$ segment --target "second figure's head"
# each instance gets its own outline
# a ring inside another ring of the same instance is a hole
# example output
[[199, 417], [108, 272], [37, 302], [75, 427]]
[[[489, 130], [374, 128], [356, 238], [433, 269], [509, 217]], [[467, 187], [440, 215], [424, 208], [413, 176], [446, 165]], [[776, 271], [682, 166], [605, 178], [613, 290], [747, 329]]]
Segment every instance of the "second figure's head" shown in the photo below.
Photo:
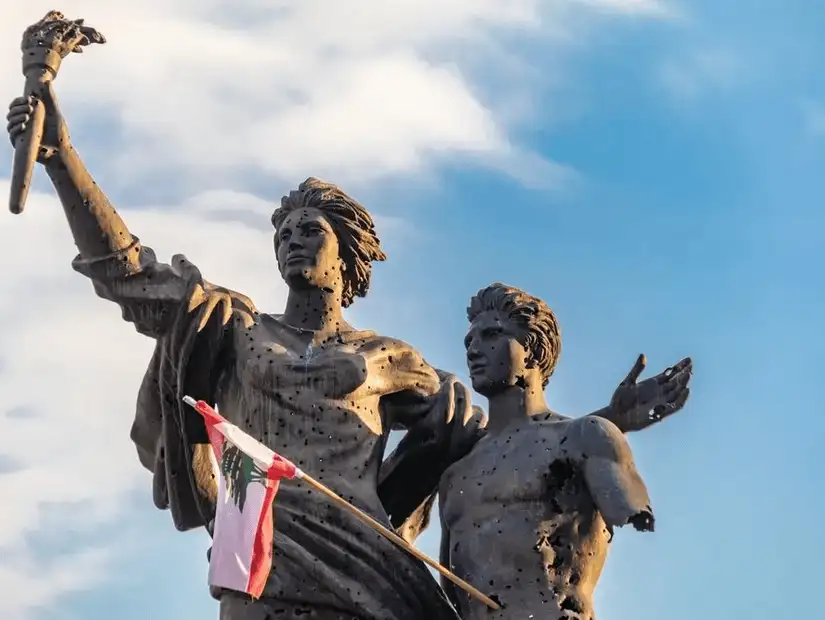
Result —
[[465, 339], [467, 362], [473, 389], [483, 396], [490, 397], [509, 387], [518, 386], [541, 389], [546, 386], [559, 358], [561, 347], [560, 329], [555, 316], [547, 303], [516, 288], [496, 283], [479, 291], [471, 300], [467, 312], [470, 326]]

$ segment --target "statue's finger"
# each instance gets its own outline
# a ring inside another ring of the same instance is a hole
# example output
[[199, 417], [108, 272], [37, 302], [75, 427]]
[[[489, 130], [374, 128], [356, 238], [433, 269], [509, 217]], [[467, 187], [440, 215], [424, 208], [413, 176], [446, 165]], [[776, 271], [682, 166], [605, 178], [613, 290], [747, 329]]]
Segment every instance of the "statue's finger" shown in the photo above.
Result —
[[199, 284], [195, 286], [195, 287], [190, 297], [187, 312], [191, 313], [202, 304], [203, 304], [206, 299], [206, 295], [204, 290], [202, 286]]
[[244, 328], [251, 328], [255, 324], [255, 320], [253, 316], [247, 312], [242, 310], [235, 311], [236, 320], [240, 321]]
[[684, 388], [688, 385], [692, 377], [692, 374], [688, 368], [683, 368], [681, 371], [675, 374], [671, 375], [670, 379], [663, 383], [659, 387], [663, 394], [667, 395]]
[[644, 354], [640, 354], [637, 359], [634, 365], [622, 383], [622, 385], [634, 385], [646, 367], [646, 358]]
[[89, 44], [89, 40], [85, 34], [78, 28], [73, 28], [67, 35], [64, 41], [65, 46], [72, 51], [76, 51], [81, 46]]
[[10, 114], [12, 110], [17, 108], [24, 109], [31, 113], [32, 109], [31, 102], [29, 97], [21, 96], [23, 97], [17, 97], [12, 100], [9, 105]]
[[232, 297], [236, 298], [242, 303], [250, 310], [254, 312], [257, 312], [255, 305], [251, 299], [247, 296], [241, 293], [237, 293], [233, 292]]
[[200, 332], [206, 327], [217, 305], [220, 301], [220, 297], [214, 295], [209, 297], [201, 311], [200, 319], [197, 331]]
[[60, 11], [52, 10], [47, 13], [41, 21], [42, 22], [61, 21], [65, 21], [65, 16]]
[[55, 11], [50, 11], [40, 20], [31, 26], [26, 30], [36, 31], [45, 29], [48, 27], [53, 27], [64, 20], [62, 13]]
[[690, 390], [689, 388], [685, 388], [676, 391], [667, 403], [658, 405], [654, 409], [654, 416], [656, 421], [663, 419], [677, 412], [683, 408], [689, 398]]
[[659, 382], [663, 383], [670, 380], [675, 375], [686, 370], [692, 371], [692, 361], [690, 357], [688, 357], [681, 360], [676, 364], [667, 368], [664, 372], [659, 375]]
[[102, 44], [106, 42], [105, 37], [98, 31], [94, 28], [83, 26], [78, 30], [84, 34], [87, 39], [89, 43], [93, 43]]
[[228, 294], [223, 296], [221, 300], [222, 318], [222, 325], [226, 325], [231, 319], [233, 310], [232, 305], [232, 301]]
[[50, 35], [55, 31], [64, 27], [64, 23], [62, 19], [55, 19], [49, 21], [42, 26], [39, 30], [42, 35]]
[[18, 126], [23, 125], [29, 121], [30, 115], [28, 111], [17, 111], [13, 113], [11, 111], [7, 116], [7, 131], [10, 131], [14, 128]]
[[25, 132], [26, 126], [22, 125], [18, 125], [12, 129], [8, 130], [8, 135], [12, 145], [15, 145], [18, 137]]

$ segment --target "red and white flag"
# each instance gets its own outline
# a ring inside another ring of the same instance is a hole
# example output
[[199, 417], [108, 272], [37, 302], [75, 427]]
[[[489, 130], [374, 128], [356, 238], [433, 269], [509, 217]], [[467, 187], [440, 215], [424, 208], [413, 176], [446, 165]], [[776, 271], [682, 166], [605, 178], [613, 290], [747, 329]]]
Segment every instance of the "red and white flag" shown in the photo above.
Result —
[[303, 474], [294, 464], [277, 454], [225, 419], [204, 401], [196, 401], [188, 396], [183, 399], [204, 417], [210, 441], [218, 466], [218, 493], [209, 571], [209, 585], [247, 593], [257, 599], [262, 593], [272, 566], [273, 515], [272, 506], [281, 478], [301, 478]]

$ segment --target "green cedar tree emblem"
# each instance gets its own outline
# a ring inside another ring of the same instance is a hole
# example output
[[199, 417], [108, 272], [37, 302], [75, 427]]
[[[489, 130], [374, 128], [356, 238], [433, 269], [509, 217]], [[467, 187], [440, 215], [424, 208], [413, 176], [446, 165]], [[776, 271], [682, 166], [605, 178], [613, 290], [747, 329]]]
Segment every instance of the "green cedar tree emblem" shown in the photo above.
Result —
[[220, 468], [225, 481], [227, 492], [240, 512], [243, 512], [247, 494], [247, 487], [253, 483], [266, 484], [267, 476], [266, 472], [255, 463], [252, 458], [225, 440], [223, 447]]

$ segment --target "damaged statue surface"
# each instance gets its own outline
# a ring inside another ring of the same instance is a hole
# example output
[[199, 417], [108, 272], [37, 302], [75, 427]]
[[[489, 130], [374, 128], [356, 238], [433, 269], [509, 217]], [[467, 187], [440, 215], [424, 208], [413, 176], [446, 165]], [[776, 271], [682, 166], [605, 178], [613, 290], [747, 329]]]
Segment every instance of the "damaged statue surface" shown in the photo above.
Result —
[[[492, 443], [499, 416], [492, 400], [490, 434], [472, 449], [484, 432], [485, 415], [471, 405], [468, 391], [454, 376], [434, 368], [409, 344], [348, 324], [342, 310], [368, 293], [373, 262], [385, 260], [372, 220], [365, 208], [333, 184], [310, 178], [284, 197], [272, 216], [278, 271], [290, 289], [281, 314], [260, 314], [249, 297], [207, 281], [195, 265], [179, 254], [165, 264], [133, 234], [91, 176], [73, 145], [51, 81], [38, 93], [13, 100], [8, 110], [8, 129], [13, 145], [23, 136], [38, 109], [45, 115], [37, 158], [53, 183], [78, 250], [73, 269], [90, 279], [98, 296], [120, 306], [124, 319], [156, 344], [141, 386], [131, 434], [141, 462], [153, 475], [154, 505], [170, 511], [177, 529], [211, 528], [216, 490], [205, 427], [200, 416], [182, 405], [183, 394], [217, 404], [225, 417], [261, 442], [286, 457], [360, 509], [412, 539], [426, 526], [439, 481], [446, 468], [468, 453], [474, 459]], [[320, 496], [296, 484], [280, 487], [275, 515], [273, 568], [261, 599], [254, 601], [237, 593], [216, 590], [222, 620], [344, 620], [458, 619], [457, 611], [423, 564]], [[641, 430], [679, 410], [687, 397], [686, 381], [665, 373], [640, 384], [620, 384], [610, 405], [596, 413], [587, 424], [622, 431]], [[410, 431], [387, 461], [384, 452], [391, 429]]]
[[[653, 531], [654, 519], [647, 491], [635, 467], [629, 446], [619, 427], [603, 417], [594, 416], [572, 419], [550, 412], [544, 398], [545, 387], [556, 365], [561, 347], [560, 328], [550, 308], [542, 301], [510, 286], [495, 284], [481, 290], [471, 301], [468, 310], [470, 325], [465, 341], [472, 387], [490, 401], [488, 431], [467, 456], [450, 466], [441, 480], [439, 500], [442, 526], [441, 562], [460, 577], [477, 585], [484, 584], [504, 609], [493, 613], [446, 582], [442, 584], [465, 620], [489, 618], [552, 618], [556, 620], [593, 620], [592, 594], [601, 573], [614, 528], [630, 523], [638, 530]], [[673, 370], [672, 389], [686, 399], [691, 363], [687, 359]], [[634, 383], [643, 365], [641, 359], [624, 383]]]

